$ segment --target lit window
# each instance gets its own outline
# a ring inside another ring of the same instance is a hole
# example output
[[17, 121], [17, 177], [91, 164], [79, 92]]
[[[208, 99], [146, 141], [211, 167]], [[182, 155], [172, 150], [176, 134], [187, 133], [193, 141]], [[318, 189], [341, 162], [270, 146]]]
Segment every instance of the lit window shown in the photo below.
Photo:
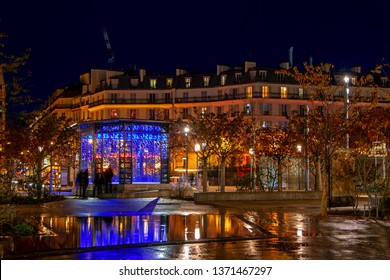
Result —
[[157, 80], [155, 79], [150, 79], [150, 87], [151, 89], [155, 89], [157, 85]]
[[269, 87], [267, 86], [262, 86], [262, 97], [264, 98], [268, 98], [269, 96]]
[[117, 118], [118, 114], [118, 113], [116, 109], [112, 109], [111, 112], [111, 118]]
[[303, 99], [303, 88], [299, 88], [298, 90], [299, 98], [302, 99]]
[[281, 98], [287, 98], [287, 87], [282, 87], [280, 88], [281, 94]]
[[221, 75], [221, 85], [225, 85], [226, 83], [227, 76], [225, 75]]
[[189, 77], [185, 78], [185, 86], [186, 88], [190, 88], [191, 84], [191, 79], [192, 78]]
[[253, 88], [254, 87], [251, 86], [247, 87], [247, 97], [248, 99], [252, 99], [253, 97]]
[[203, 79], [203, 85], [204, 87], [208, 87], [209, 86], [210, 78], [209, 76], [204, 76]]
[[166, 80], [166, 85], [168, 88], [172, 88], [173, 84], [173, 80], [174, 79], [170, 78]]

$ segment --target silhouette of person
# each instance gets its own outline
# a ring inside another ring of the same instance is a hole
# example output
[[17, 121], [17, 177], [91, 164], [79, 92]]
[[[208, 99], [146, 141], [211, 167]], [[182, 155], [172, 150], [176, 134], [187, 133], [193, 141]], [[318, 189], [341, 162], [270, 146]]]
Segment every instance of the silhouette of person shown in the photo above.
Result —
[[79, 171], [76, 176], [76, 197], [81, 197], [81, 196], [82, 190], [81, 192], [82, 186], [82, 175], [81, 171]]
[[88, 172], [88, 168], [86, 168], [82, 173], [81, 179], [82, 183], [82, 197], [84, 198], [88, 197], [86, 195], [86, 190], [88, 186], [88, 176], [89, 176]]
[[98, 196], [102, 193], [102, 187], [104, 183], [104, 175], [103, 171], [100, 171], [95, 173], [94, 182], [94, 187], [93, 196], [95, 196], [96, 191]]
[[113, 171], [111, 167], [111, 165], [109, 165], [104, 172], [105, 184], [105, 192], [108, 193], [112, 193], [112, 185]]

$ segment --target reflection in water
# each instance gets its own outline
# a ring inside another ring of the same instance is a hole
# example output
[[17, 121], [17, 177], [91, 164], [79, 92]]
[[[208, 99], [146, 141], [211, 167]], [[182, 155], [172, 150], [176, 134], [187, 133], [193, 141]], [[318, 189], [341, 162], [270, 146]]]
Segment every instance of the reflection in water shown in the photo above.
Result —
[[[8, 254], [12, 252], [15, 254], [69, 248], [106, 248], [103, 252], [99, 250], [87, 250], [83, 253], [63, 254], [60, 259], [209, 259], [272, 259], [295, 260], [320, 259], [324, 260], [341, 259], [390, 259], [390, 227], [385, 227], [370, 220], [360, 219], [355, 217], [329, 216], [325, 219], [320, 219], [318, 214], [284, 211], [248, 211], [239, 215], [230, 215], [222, 211], [218, 214], [192, 215], [149, 215], [82, 217], [39, 217], [37, 224], [51, 234], [39, 237], [15, 238], [10, 244]], [[230, 239], [225, 242], [190, 242], [195, 241], [219, 240], [225, 237], [262, 237], [242, 240]], [[169, 246], [119, 246], [130, 244], [166, 243], [180, 241]], [[48, 256], [48, 260], [54, 257]]]
[[81, 248], [115, 246], [120, 245], [150, 243], [176, 241], [193, 241], [224, 237], [248, 237], [260, 233], [242, 226], [242, 222], [236, 216], [222, 215], [208, 215], [143, 215], [121, 216], [87, 217], [41, 217], [39, 221], [39, 228], [45, 228], [51, 235], [42, 235], [38, 237], [26, 237], [14, 239], [14, 254], [70, 248]]

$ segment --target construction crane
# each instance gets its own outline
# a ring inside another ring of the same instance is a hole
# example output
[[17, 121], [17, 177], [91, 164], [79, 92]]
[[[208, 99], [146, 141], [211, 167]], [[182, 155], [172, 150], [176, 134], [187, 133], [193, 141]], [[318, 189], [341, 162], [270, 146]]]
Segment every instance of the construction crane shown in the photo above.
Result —
[[106, 45], [107, 50], [109, 55], [108, 62], [108, 64], [112, 66], [114, 64], [114, 60], [115, 61], [113, 52], [111, 46], [107, 31], [105, 27], [102, 28], [103, 35]]

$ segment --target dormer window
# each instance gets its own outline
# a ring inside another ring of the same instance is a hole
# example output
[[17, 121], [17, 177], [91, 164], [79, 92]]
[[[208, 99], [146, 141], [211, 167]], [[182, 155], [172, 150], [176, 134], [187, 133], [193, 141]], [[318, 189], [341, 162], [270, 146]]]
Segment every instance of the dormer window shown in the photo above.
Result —
[[152, 89], [156, 89], [157, 83], [157, 79], [150, 79], [150, 88]]
[[221, 85], [225, 85], [226, 84], [227, 76], [228, 75], [221, 75]]
[[208, 87], [210, 82], [210, 77], [208, 76], [204, 76], [203, 79], [203, 85], [204, 87]]
[[166, 84], [167, 88], [172, 88], [173, 84], [173, 79], [171, 78], [167, 78], [166, 80]]
[[236, 83], [241, 83], [242, 79], [242, 73], [235, 73], [235, 79]]
[[190, 88], [191, 86], [191, 77], [186, 77], [185, 80], [185, 86], [186, 88]]

